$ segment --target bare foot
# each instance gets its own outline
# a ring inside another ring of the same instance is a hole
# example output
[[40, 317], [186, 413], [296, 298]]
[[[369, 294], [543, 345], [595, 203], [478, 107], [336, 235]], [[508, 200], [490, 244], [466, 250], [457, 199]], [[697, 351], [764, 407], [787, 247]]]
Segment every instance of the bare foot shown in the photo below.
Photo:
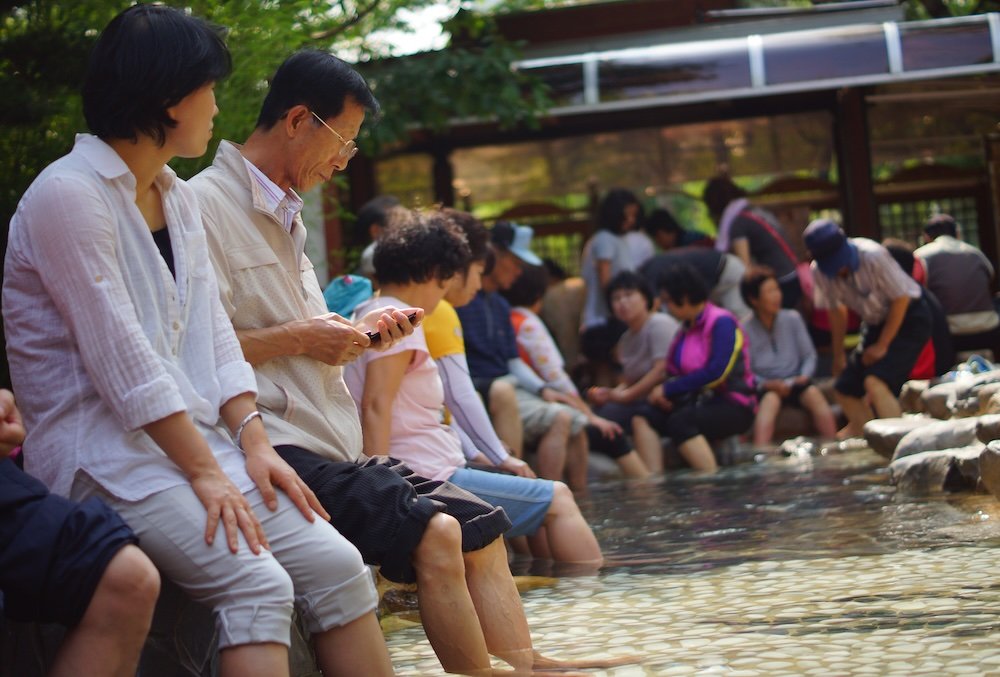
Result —
[[582, 658], [561, 660], [544, 656], [537, 651], [534, 652], [533, 670], [553, 670], [558, 671], [584, 669], [607, 669], [623, 665], [639, 663], [641, 659], [639, 656], [622, 656], [606, 658]]

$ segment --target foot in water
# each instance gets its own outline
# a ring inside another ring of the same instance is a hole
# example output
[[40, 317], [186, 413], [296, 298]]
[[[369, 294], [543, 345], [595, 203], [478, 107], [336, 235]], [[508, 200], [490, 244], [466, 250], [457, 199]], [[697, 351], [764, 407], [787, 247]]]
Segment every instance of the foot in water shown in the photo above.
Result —
[[540, 674], [540, 671], [555, 671], [565, 675], [565, 670], [596, 669], [607, 669], [630, 664], [635, 664], [641, 661], [640, 656], [621, 656], [605, 658], [592, 658], [556, 659], [544, 656], [537, 651], [533, 651], [534, 659], [532, 668], [535, 674]]

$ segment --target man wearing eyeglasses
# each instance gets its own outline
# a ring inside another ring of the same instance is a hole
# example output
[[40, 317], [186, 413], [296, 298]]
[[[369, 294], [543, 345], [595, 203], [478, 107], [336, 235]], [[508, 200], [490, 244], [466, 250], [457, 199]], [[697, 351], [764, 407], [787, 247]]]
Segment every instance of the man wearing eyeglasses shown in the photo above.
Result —
[[[341, 367], [369, 348], [369, 338], [343, 318], [327, 313], [320, 286], [304, 250], [305, 235], [298, 192], [307, 191], [344, 169], [358, 150], [354, 141], [367, 111], [377, 112], [378, 104], [362, 77], [346, 63], [324, 52], [303, 50], [286, 59], [273, 78], [255, 128], [243, 147], [223, 141], [212, 166], [190, 181], [199, 197], [222, 301], [258, 381], [258, 407], [275, 448], [314, 491], [331, 516], [331, 523], [392, 581], [417, 583], [423, 625], [445, 671], [472, 674], [490, 672], [490, 653], [525, 671], [555, 663], [534, 654], [527, 623], [507, 562], [506, 551], [499, 535], [511, 525], [505, 513], [447, 482], [430, 482], [390, 458], [368, 459], [362, 456], [361, 426], [355, 404], [344, 383]], [[380, 314], [381, 347], [387, 347], [413, 330], [406, 314], [390, 308], [390, 315]]]

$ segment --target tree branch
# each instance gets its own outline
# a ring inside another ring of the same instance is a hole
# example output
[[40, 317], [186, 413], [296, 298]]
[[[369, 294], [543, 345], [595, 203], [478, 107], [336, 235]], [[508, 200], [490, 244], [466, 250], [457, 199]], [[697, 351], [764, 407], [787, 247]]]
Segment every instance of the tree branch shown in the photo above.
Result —
[[[368, 6], [358, 11], [352, 18], [342, 22], [336, 27], [313, 33], [309, 35], [311, 41], [320, 41], [335, 37], [361, 22], [364, 18], [378, 8], [381, 0], [373, 0]], [[339, 3], [342, 8], [346, 10], [342, 1]]]

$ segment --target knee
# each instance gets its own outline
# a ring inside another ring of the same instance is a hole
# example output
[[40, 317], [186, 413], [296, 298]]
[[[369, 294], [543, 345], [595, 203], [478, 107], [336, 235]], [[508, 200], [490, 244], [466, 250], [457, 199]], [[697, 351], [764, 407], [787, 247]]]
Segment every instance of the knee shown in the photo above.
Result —
[[561, 516], [573, 514], [579, 514], [579, 510], [572, 492], [568, 486], [563, 482], [555, 480], [554, 485], [553, 497], [549, 512], [550, 515], [557, 515]]
[[572, 421], [571, 414], [564, 409], [560, 408], [559, 412], [554, 417], [550, 426], [550, 430], [562, 432], [564, 431], [568, 435], [570, 430]]
[[888, 387], [884, 381], [878, 377], [873, 375], [867, 375], [864, 379], [864, 384], [865, 392], [869, 395], [881, 394], [888, 391]]
[[496, 410], [509, 410], [512, 408], [516, 409], [517, 405], [516, 395], [514, 386], [510, 382], [497, 380], [493, 382], [490, 387], [489, 394], [489, 404], [491, 411]]
[[112, 604], [126, 616], [132, 618], [150, 618], [160, 592], [160, 576], [155, 566], [139, 548], [133, 545], [128, 545], [120, 550], [110, 561], [100, 580], [94, 596]]
[[444, 513], [438, 513], [428, 522], [422, 538], [414, 552], [414, 564], [420, 574], [426, 574], [432, 571], [437, 575], [457, 569], [461, 571], [462, 549], [462, 536], [461, 527], [456, 519]]

